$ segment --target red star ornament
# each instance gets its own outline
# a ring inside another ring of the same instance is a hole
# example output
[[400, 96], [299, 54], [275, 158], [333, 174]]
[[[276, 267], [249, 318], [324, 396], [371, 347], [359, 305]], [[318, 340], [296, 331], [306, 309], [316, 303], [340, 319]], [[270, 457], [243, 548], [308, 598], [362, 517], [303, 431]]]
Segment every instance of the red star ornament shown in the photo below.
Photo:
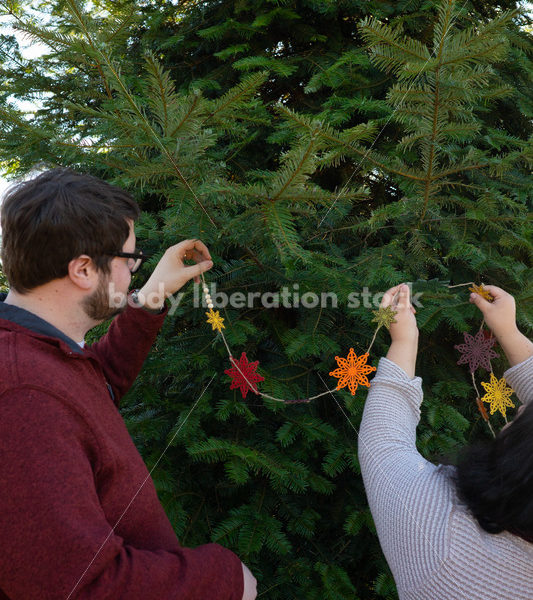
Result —
[[257, 394], [258, 392], [257, 387], [253, 384], [264, 380], [264, 377], [260, 376], [256, 371], [260, 361], [249, 362], [245, 352], [243, 352], [240, 359], [237, 361], [232, 357], [230, 357], [234, 367], [227, 369], [223, 372], [230, 376], [233, 380], [231, 384], [230, 389], [240, 388], [243, 399], [245, 398], [249, 390], [250, 390]]

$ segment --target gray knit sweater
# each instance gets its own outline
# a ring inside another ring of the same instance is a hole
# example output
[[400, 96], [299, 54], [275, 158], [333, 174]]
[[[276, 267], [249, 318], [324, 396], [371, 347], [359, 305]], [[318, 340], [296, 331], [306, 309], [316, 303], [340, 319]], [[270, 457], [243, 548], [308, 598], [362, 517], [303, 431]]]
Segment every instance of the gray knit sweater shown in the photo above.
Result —
[[[533, 545], [507, 532], [495, 535], [485, 532], [457, 497], [453, 480], [454, 467], [433, 464], [424, 459], [416, 449], [416, 429], [420, 416], [420, 406], [423, 398], [421, 377], [410, 378], [402, 368], [385, 358], [381, 358], [367, 398], [359, 436], [359, 460], [370, 507], [384, 554], [392, 570], [401, 600], [533, 600]], [[522, 403], [533, 401], [533, 356], [505, 372], [505, 377]]]

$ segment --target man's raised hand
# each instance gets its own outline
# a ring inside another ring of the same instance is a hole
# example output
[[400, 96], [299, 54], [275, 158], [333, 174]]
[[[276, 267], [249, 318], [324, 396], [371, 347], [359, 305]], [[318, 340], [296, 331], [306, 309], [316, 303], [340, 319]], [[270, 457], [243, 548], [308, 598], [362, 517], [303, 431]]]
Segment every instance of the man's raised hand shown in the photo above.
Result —
[[[166, 298], [174, 294], [191, 279], [200, 284], [200, 274], [212, 268], [213, 264], [209, 250], [204, 243], [196, 239], [183, 241], [168, 248], [158, 263], [149, 279], [139, 292], [139, 296], [145, 298], [145, 307], [152, 309], [157, 309], [161, 308]], [[189, 266], [184, 264], [185, 259], [197, 263]]]

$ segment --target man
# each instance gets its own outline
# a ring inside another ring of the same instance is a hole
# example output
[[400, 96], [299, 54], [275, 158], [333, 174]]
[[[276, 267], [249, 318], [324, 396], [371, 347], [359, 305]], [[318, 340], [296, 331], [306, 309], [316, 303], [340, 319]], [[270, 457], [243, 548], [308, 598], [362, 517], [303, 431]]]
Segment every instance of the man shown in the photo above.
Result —
[[[152, 481], [118, 411], [119, 401], [136, 377], [166, 315], [164, 299], [212, 267], [209, 251], [200, 240], [187, 240], [168, 249], [139, 293], [126, 296], [132, 275], [144, 258], [135, 251], [134, 221], [140, 210], [129, 194], [98, 179], [65, 169], [54, 169], [9, 190], [1, 208], [3, 269], [11, 288], [0, 304], [0, 345], [3, 357], [0, 367], [0, 535], [0, 600], [58, 599], [167, 600], [254, 600], [256, 579], [232, 552], [212, 543], [191, 550], [181, 547], [158, 499]], [[87, 330], [118, 313], [107, 334], [92, 347], [83, 347]], [[197, 264], [185, 267], [183, 259], [191, 259]]]

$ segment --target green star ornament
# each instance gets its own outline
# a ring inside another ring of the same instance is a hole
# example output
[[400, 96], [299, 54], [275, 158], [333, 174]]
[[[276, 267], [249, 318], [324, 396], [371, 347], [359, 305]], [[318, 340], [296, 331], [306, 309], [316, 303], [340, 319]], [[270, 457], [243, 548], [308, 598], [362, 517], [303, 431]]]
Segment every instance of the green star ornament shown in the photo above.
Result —
[[371, 322], [378, 322], [378, 328], [384, 326], [388, 329], [390, 329], [391, 324], [396, 322], [394, 317], [398, 313], [389, 306], [385, 307], [381, 307], [376, 311], [372, 311], [375, 317]]

